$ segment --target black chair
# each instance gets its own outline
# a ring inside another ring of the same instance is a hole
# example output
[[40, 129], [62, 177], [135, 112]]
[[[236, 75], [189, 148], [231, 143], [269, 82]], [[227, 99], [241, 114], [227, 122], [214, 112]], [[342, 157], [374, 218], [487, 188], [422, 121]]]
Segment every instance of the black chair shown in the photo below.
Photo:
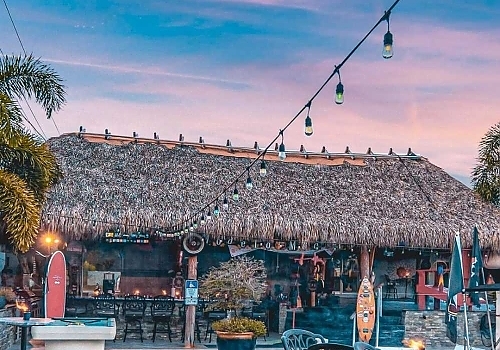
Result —
[[102, 294], [95, 297], [94, 302], [94, 312], [93, 310], [94, 315], [98, 317], [113, 318], [117, 318], [118, 316], [119, 307], [114, 296], [109, 294]]
[[301, 329], [289, 329], [284, 332], [281, 337], [282, 344], [285, 350], [307, 350], [311, 346], [319, 343], [323, 344], [327, 343], [326, 339], [322, 335], [313, 333], [309, 331]]
[[[175, 302], [173, 297], [164, 295], [154, 297], [151, 306], [151, 314], [153, 322], [153, 332], [152, 339], [155, 343], [156, 333], [167, 333], [170, 342], [172, 342], [171, 335], [172, 332], [170, 324], [175, 306]], [[159, 330], [158, 328], [158, 324], [166, 326], [166, 328]]]
[[266, 327], [266, 335], [264, 335], [264, 339], [267, 340], [265, 336], [269, 336], [269, 311], [266, 307], [262, 306], [254, 306], [252, 309], [251, 313], [250, 318], [264, 322], [264, 323]]
[[207, 326], [205, 334], [205, 341], [209, 336], [209, 342], [210, 344], [212, 337], [212, 333], [213, 335], [214, 331], [212, 328], [212, 323], [216, 321], [221, 320], [227, 317], [227, 312], [225, 311], [219, 311], [215, 310], [213, 311], [209, 311], [207, 314]]
[[78, 317], [87, 316], [87, 301], [83, 300], [77, 300], [75, 296], [73, 295], [69, 295], [66, 297], [65, 312], [65, 317]]
[[144, 318], [146, 304], [144, 296], [138, 296], [134, 295], [132, 296], [126, 296], [123, 303], [123, 312], [125, 323], [124, 337], [123, 340], [125, 342], [128, 333], [136, 333], [140, 334], [140, 339], [143, 343], [143, 335], [142, 322]]
[[352, 350], [355, 348], [352, 346], [342, 344], [332, 343], [326, 343], [324, 344], [315, 344], [309, 347], [308, 350]]
[[389, 298], [389, 295], [392, 295], [393, 300], [398, 298], [398, 292], [397, 288], [396, 283], [395, 281], [390, 279], [388, 275], [385, 275], [385, 283], [386, 287], [385, 298]]

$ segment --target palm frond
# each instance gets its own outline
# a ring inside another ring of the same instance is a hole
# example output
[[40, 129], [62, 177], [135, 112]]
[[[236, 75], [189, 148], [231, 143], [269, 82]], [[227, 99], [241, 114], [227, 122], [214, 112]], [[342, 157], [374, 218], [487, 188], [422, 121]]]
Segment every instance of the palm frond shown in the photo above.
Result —
[[34, 195], [23, 180], [16, 175], [0, 169], [0, 211], [2, 214], [2, 220], [6, 225], [6, 232], [8, 237], [14, 248], [20, 252], [26, 252], [34, 243], [36, 239], [39, 227], [40, 215], [40, 210]]
[[40, 206], [44, 203], [47, 190], [61, 177], [61, 172], [55, 158], [46, 145], [41, 143], [30, 134], [22, 133], [17, 136], [17, 147], [13, 148], [0, 142], [0, 168], [18, 176], [27, 183], [28, 187], [32, 190], [36, 198], [39, 202]]
[[17, 103], [11, 100], [9, 96], [1, 92], [0, 93], [0, 143], [6, 144], [10, 147], [18, 147], [18, 138], [20, 134], [24, 129], [22, 121], [22, 114], [20, 109]]
[[23, 98], [28, 99], [34, 97], [37, 103], [41, 105], [49, 118], [53, 110], [54, 111], [60, 110], [66, 101], [65, 94], [65, 88], [59, 75], [49, 66], [41, 62], [39, 59], [30, 55], [28, 56], [6, 56], [0, 57], [0, 91], [12, 98]]
[[500, 123], [498, 123], [490, 128], [481, 140], [479, 144], [479, 149], [477, 163], [471, 174], [473, 188], [483, 199], [500, 207]]

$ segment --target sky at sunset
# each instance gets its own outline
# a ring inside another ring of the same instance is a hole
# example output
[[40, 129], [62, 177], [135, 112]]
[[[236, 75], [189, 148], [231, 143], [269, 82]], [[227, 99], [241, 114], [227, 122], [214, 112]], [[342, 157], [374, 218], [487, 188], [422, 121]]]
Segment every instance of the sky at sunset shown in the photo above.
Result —
[[[341, 61], [392, 4], [393, 0], [174, 0], [170, 1], [96, 0], [6, 0], [25, 49], [49, 64], [63, 77], [67, 90], [67, 105], [53, 117], [61, 133], [76, 132], [81, 124], [88, 132], [103, 133], [106, 127], [113, 134], [132, 136], [134, 130], [142, 137], [151, 137], [155, 131], [163, 139], [177, 140], [181, 132], [187, 141], [196, 142], [201, 135], [207, 143], [224, 144], [229, 138], [234, 146], [267, 145], [306, 103]], [[310, 138], [304, 135], [304, 113], [285, 132], [284, 139], [287, 149], [299, 149], [302, 144], [309, 151], [320, 151], [323, 145], [329, 152], [343, 152], [347, 145], [354, 152], [365, 152], [370, 146], [375, 153], [387, 153], [391, 146], [396, 153], [406, 153], [409, 147], [466, 184], [475, 162], [479, 140], [500, 118], [500, 0], [401, 0], [391, 14], [390, 29], [394, 36], [394, 58], [382, 59], [382, 39], [388, 27], [384, 21], [341, 69], [346, 101], [341, 105], [334, 104], [335, 77], [312, 103], [311, 114], [315, 133]], [[4, 54], [21, 54], [22, 50], [6, 9], [0, 8], [1, 49]], [[53, 122], [31, 103], [46, 137], [59, 136]]]

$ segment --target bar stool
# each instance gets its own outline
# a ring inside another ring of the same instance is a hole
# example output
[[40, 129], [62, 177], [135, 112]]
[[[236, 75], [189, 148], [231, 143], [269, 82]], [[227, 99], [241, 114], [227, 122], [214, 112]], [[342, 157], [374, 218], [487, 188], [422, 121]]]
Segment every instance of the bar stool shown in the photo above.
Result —
[[136, 333], [140, 334], [140, 339], [143, 343], [143, 335], [142, 322], [144, 318], [146, 304], [144, 296], [138, 296], [134, 295], [132, 296], [126, 296], [123, 303], [123, 312], [125, 321], [125, 325], [124, 336], [123, 341], [125, 342], [128, 333]]
[[[156, 334], [159, 333], [167, 333], [170, 342], [172, 342], [171, 335], [172, 331], [171, 330], [170, 324], [174, 309], [175, 309], [175, 302], [173, 297], [160, 295], [155, 297], [154, 298], [151, 305], [151, 314], [153, 322], [153, 330], [152, 341], [155, 342]], [[158, 330], [158, 324], [166, 326], [165, 329]]]
[[386, 283], [386, 288], [385, 297], [388, 298], [392, 293], [392, 298], [397, 299], [398, 297], [398, 292], [395, 281], [390, 279], [388, 275], [385, 275]]

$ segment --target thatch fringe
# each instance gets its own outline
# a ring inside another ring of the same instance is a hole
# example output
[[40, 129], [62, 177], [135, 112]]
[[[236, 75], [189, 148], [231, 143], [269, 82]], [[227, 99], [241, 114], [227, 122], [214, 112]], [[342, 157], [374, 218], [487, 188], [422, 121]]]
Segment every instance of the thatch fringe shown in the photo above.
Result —
[[[268, 174], [265, 178], [259, 177], [257, 168], [250, 170], [255, 189], [248, 191], [244, 188], [244, 180], [239, 182], [240, 202], [232, 202], [230, 190], [227, 194], [230, 204], [228, 212], [221, 210], [220, 218], [209, 221], [202, 229], [212, 237], [236, 237], [265, 240], [282, 239], [298, 239], [304, 247], [315, 241], [349, 244], [365, 244], [381, 246], [407, 246], [448, 248], [450, 239], [457, 232], [461, 232], [465, 245], [470, 245], [472, 229], [476, 224], [480, 232], [483, 246], [500, 249], [500, 210], [484, 202], [467, 187], [424, 158], [368, 157], [341, 161], [333, 155], [327, 164], [308, 157], [306, 163], [273, 161], [266, 158]], [[74, 135], [64, 135], [47, 141], [62, 167], [64, 178], [51, 191], [43, 213], [42, 229], [56, 230], [70, 239], [95, 239], [108, 230], [118, 228], [123, 232], [165, 230], [188, 218], [207, 203], [250, 164], [251, 159], [230, 153], [210, 152], [210, 147], [180, 146], [169, 148], [157, 144], [125, 143], [121, 145], [112, 145], [102, 142], [90, 142]], [[218, 204], [222, 210], [223, 195]]]

